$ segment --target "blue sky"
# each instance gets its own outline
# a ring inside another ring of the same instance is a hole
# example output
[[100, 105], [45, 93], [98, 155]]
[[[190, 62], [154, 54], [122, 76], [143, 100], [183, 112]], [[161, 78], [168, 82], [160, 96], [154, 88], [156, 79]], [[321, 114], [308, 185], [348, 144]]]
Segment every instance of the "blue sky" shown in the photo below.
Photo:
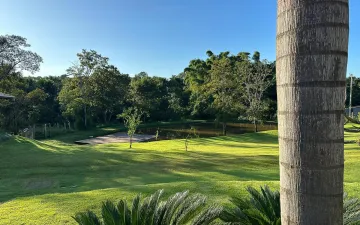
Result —
[[[167, 77], [182, 72], [190, 60], [196, 58], [206, 58], [205, 52], [209, 49], [215, 53], [228, 50], [235, 54], [241, 51], [253, 52], [257, 50], [261, 52], [263, 58], [270, 60], [275, 60], [276, 6], [276, 0], [260, 0], [256, 1], [242, 0], [144, 0], [1, 0], [0, 17], [0, 34], [16, 34], [26, 37], [31, 45], [33, 50], [42, 56], [44, 60], [40, 72], [34, 75], [62, 75], [76, 58], [76, 54], [83, 49], [93, 49], [110, 58], [110, 63], [114, 64], [124, 73], [134, 74], [145, 71], [152, 75]], [[360, 77], [360, 42], [360, 13], [360, 0], [350, 0], [350, 38], [348, 71]]]

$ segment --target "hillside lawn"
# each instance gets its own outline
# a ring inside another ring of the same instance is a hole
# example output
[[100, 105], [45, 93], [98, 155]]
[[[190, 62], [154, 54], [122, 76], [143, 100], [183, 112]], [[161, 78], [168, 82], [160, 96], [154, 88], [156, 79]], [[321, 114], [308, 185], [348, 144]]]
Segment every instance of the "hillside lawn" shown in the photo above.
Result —
[[[129, 149], [127, 144], [107, 144], [92, 146], [70, 144], [74, 141], [89, 133], [76, 133], [64, 135], [52, 140], [35, 141], [19, 137], [15, 137], [6, 141], [0, 142], [0, 224], [75, 224], [71, 216], [77, 212], [89, 209], [99, 212], [101, 202], [107, 199], [116, 200], [123, 198], [131, 200], [139, 191], [145, 196], [159, 189], [164, 189], [167, 195], [187, 189], [193, 192], [199, 192], [208, 196], [210, 201], [227, 205], [229, 196], [246, 194], [245, 187], [249, 185], [257, 187], [266, 184], [273, 188], [278, 188], [279, 181], [277, 130], [264, 132], [222, 137], [191, 139], [189, 146], [189, 152], [185, 151], [184, 140], [173, 140], [133, 144], [133, 149]], [[355, 143], [345, 144], [345, 190], [351, 196], [360, 197], [360, 147]], [[360, 133], [353, 133], [345, 132], [345, 140], [358, 140]], [[114, 128], [103, 128], [106, 133]], [[354, 126], [347, 123], [348, 128]]]

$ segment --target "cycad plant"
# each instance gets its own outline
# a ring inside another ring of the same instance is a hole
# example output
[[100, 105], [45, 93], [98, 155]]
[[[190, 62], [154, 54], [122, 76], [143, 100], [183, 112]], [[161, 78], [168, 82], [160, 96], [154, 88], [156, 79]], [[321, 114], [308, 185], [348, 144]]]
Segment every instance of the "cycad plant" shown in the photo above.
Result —
[[218, 218], [223, 208], [214, 206], [206, 207], [206, 198], [199, 194], [190, 195], [189, 191], [179, 192], [173, 195], [164, 201], [160, 200], [164, 190], [159, 190], [141, 202], [141, 196], [137, 195], [133, 200], [131, 206], [128, 206], [126, 200], [120, 200], [116, 206], [112, 201], [107, 201], [102, 204], [102, 214], [100, 219], [95, 213], [90, 211], [78, 213], [73, 217], [79, 225], [180, 225], [187, 224], [196, 225], [209, 224]]
[[346, 193], [344, 195], [344, 203], [343, 210], [344, 208], [343, 217], [343, 224], [346, 225], [360, 225], [360, 200], [357, 198], [355, 198], [349, 199]]
[[[224, 209], [220, 216], [223, 221], [230, 225], [281, 225], [280, 204], [280, 193], [277, 191], [273, 191], [267, 186], [260, 187], [260, 192], [252, 187], [247, 187], [250, 196], [248, 198], [232, 197], [230, 200], [235, 207]], [[345, 192], [344, 196], [343, 215], [343, 225], [360, 225], [360, 200], [356, 198], [349, 199]]]
[[250, 196], [249, 198], [233, 197], [230, 200], [235, 207], [233, 208], [228, 208], [223, 211], [221, 215], [221, 219], [229, 224], [254, 225], [281, 225], [280, 210], [280, 193], [277, 191], [273, 191], [267, 186], [261, 187], [259, 191], [252, 187], [247, 187], [247, 191], [249, 192]]

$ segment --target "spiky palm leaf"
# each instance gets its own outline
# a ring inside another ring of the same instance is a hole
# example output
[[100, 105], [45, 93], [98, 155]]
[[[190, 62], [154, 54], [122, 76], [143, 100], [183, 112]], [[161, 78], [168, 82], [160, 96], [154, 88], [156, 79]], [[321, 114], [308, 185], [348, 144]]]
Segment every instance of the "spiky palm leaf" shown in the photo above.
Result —
[[206, 207], [206, 198], [200, 194], [190, 195], [188, 191], [180, 192], [173, 195], [164, 201], [160, 201], [163, 191], [159, 190], [141, 202], [140, 199], [140, 195], [136, 196], [133, 201], [131, 207], [128, 206], [124, 200], [120, 200], [116, 207], [111, 201], [107, 201], [102, 204], [102, 221], [93, 212], [89, 211], [82, 213], [77, 213], [73, 218], [81, 225], [178, 225], [189, 224], [193, 225], [208, 224], [218, 218], [223, 208], [214, 206]]
[[343, 210], [344, 208], [343, 217], [343, 224], [346, 225], [360, 225], [360, 200], [357, 198], [355, 198], [349, 199], [346, 193], [344, 193], [344, 201]]
[[229, 200], [237, 207], [231, 209], [229, 208], [223, 211], [221, 215], [222, 220], [231, 224], [252, 225], [278, 225], [281, 223], [280, 216], [280, 193], [277, 191], [273, 191], [267, 186], [263, 187], [260, 187], [260, 191], [257, 190], [251, 187], [247, 187], [247, 190], [251, 197], [245, 198], [234, 197]]
[[85, 212], [79, 213], [78, 213], [73, 217], [76, 222], [80, 225], [101, 225], [102, 223], [100, 219], [94, 213], [90, 211]]
[[[249, 186], [247, 189], [251, 197], [247, 198], [232, 197], [230, 200], [236, 208], [228, 208], [223, 211], [220, 216], [223, 221], [228, 222], [227, 224], [252, 225], [281, 225], [280, 202], [280, 193], [277, 191], [272, 191], [266, 186], [260, 188], [260, 192], [255, 189]], [[343, 218], [343, 225], [360, 225], [360, 200], [356, 198], [348, 199], [346, 192], [344, 195]]]

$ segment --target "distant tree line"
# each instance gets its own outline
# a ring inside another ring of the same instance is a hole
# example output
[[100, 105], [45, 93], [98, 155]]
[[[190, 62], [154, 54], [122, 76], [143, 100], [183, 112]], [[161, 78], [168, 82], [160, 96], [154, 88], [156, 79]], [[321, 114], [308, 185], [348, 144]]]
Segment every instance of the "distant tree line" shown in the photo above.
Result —
[[276, 100], [275, 67], [273, 62], [261, 60], [259, 51], [252, 54], [243, 51], [235, 55], [228, 52], [221, 52], [217, 54], [207, 50], [207, 59], [192, 59], [182, 73], [167, 78], [150, 76], [145, 72], [141, 72], [132, 77], [127, 74], [121, 73], [119, 69], [109, 63], [109, 59], [93, 50], [84, 50], [77, 54], [78, 60], [70, 65], [65, 74], [61, 76], [31, 77], [22, 76], [23, 71], [35, 72], [39, 70], [43, 58], [28, 49], [30, 46], [25, 38], [14, 35], [0, 36], [0, 92], [15, 96], [14, 100], [0, 100], [0, 128], [15, 133], [20, 129], [40, 123], [66, 123], [71, 122], [78, 129], [85, 129], [96, 125], [112, 123], [117, 120], [117, 115], [122, 113], [128, 108], [137, 108], [143, 112], [142, 122], [161, 121], [172, 121], [184, 119], [201, 119], [214, 120], [222, 123], [226, 133], [226, 122], [241, 119], [249, 120], [255, 124], [265, 120], [276, 120]]

